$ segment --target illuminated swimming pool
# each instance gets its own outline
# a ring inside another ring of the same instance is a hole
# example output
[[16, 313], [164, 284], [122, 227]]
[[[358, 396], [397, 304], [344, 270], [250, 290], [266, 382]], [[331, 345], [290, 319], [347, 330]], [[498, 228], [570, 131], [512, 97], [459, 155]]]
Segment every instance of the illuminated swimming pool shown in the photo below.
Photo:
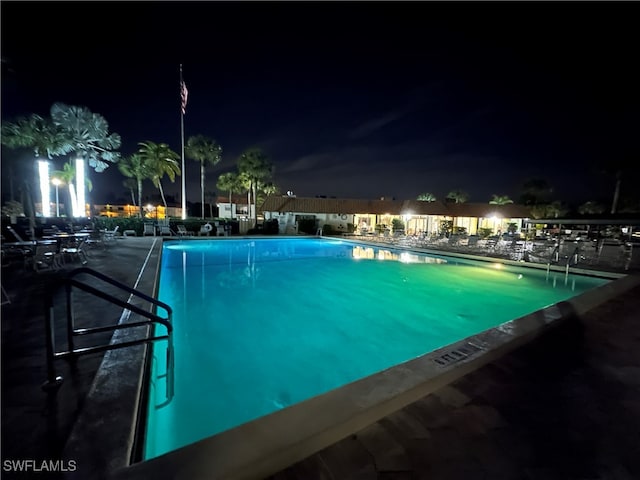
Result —
[[[164, 244], [158, 298], [174, 307], [175, 397], [167, 404], [159, 366], [154, 366], [149, 394], [144, 456], [147, 460], [422, 355], [426, 353], [607, 283], [605, 279], [564, 274], [442, 257], [331, 240], [302, 238], [298, 239], [242, 239], [175, 241]], [[158, 358], [163, 357], [165, 345], [154, 345]]]

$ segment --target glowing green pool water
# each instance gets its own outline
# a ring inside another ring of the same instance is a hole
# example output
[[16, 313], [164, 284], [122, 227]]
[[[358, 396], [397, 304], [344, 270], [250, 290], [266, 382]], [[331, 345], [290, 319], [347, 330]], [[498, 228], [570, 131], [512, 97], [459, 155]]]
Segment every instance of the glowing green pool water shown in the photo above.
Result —
[[[163, 407], [166, 391], [162, 378], [164, 361], [154, 361], [148, 408], [144, 458], [149, 459], [413, 358], [606, 283], [604, 279], [552, 273], [530, 269], [463, 261], [448, 257], [429, 256], [338, 241], [305, 238], [168, 242], [164, 245], [158, 298], [174, 308], [175, 397]], [[155, 344], [154, 356], [164, 360], [166, 345]]]

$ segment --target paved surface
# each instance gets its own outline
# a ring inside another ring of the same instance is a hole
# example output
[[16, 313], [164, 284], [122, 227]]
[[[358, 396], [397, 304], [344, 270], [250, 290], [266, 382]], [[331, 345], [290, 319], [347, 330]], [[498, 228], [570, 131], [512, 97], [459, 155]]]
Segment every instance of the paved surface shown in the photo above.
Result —
[[[355, 479], [636, 479], [640, 477], [640, 287], [568, 323], [538, 341], [476, 371], [350, 437], [270, 477], [270, 480]], [[60, 272], [32, 273], [17, 267], [2, 268], [2, 283], [13, 302], [2, 307], [2, 466], [7, 459], [58, 459], [102, 358], [99, 354], [81, 358], [73, 369], [63, 360], [56, 365], [67, 379], [57, 395], [47, 395], [39, 387], [46, 377], [44, 346], [44, 296], [58, 285]], [[154, 238], [119, 239], [108, 251], [93, 251], [88, 265], [132, 287]], [[117, 322], [121, 309], [94, 300], [83, 303], [77, 314], [89, 325]], [[2, 478], [52, 478], [47, 473], [17, 474], [3, 469]]]

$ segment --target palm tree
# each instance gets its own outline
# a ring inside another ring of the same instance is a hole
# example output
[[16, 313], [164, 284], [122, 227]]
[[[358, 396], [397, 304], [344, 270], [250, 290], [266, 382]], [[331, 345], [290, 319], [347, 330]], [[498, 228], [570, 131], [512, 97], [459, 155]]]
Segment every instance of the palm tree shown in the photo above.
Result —
[[[117, 162], [121, 155], [117, 150], [121, 145], [121, 137], [116, 133], [109, 133], [109, 124], [103, 116], [91, 112], [88, 108], [80, 106], [72, 106], [61, 103], [54, 103], [49, 111], [53, 124], [62, 129], [66, 141], [77, 156], [78, 160], [86, 162], [98, 173], [102, 172], [110, 165]], [[76, 187], [78, 191], [78, 202], [83, 202], [84, 196], [84, 185], [80, 179], [76, 178]], [[88, 171], [83, 174], [88, 177]], [[79, 206], [83, 211], [85, 206]]]
[[428, 192], [418, 195], [417, 200], [420, 201], [432, 202], [436, 201], [436, 196], [431, 193]]
[[257, 191], [258, 191], [257, 198], [257, 202], [261, 204], [265, 200], [265, 196], [277, 194], [279, 192], [279, 188], [273, 182], [269, 182], [265, 183], [258, 182], [258, 186]]
[[[37, 160], [42, 155], [49, 159], [55, 156], [62, 155], [70, 152], [71, 148], [62, 129], [51, 121], [33, 113], [30, 117], [21, 117], [15, 123], [7, 122], [2, 125], [1, 134], [1, 143], [11, 149], [27, 148], [32, 149]], [[28, 214], [30, 221], [31, 236], [35, 237], [35, 204], [29, 182], [25, 178], [22, 203], [28, 206]]]
[[500, 205], [513, 204], [514, 202], [507, 196], [501, 196], [494, 194], [492, 196], [492, 200], [489, 201], [489, 204]]
[[129, 180], [133, 181], [139, 197], [138, 198], [137, 204], [134, 198], [133, 204], [138, 206], [140, 218], [144, 217], [142, 201], [143, 181], [152, 178], [152, 170], [150, 166], [140, 153], [136, 153], [122, 159], [118, 164], [119, 171]]
[[523, 185], [519, 203], [526, 205], [534, 205], [549, 202], [551, 194], [553, 190], [546, 180], [538, 178], [528, 179]]
[[[57, 170], [52, 172], [52, 177], [60, 179], [65, 184], [68, 186], [68, 192], [71, 202], [69, 205], [76, 205], [76, 194], [73, 182], [76, 176], [76, 170], [70, 160], [63, 165], [63, 170]], [[88, 191], [92, 191], [92, 181], [87, 177], [85, 177], [85, 186]], [[70, 211], [65, 201], [65, 209], [67, 212], [67, 217], [74, 212]]]
[[220, 145], [214, 140], [201, 135], [197, 135], [189, 138], [185, 149], [185, 154], [190, 158], [201, 163], [201, 202], [202, 206], [201, 211], [201, 218], [204, 219], [205, 172], [206, 164], [215, 165], [220, 162], [222, 149]]
[[162, 143], [158, 144], [150, 141], [139, 143], [140, 147], [138, 152], [142, 161], [149, 169], [149, 177], [152, 181], [155, 187], [159, 189], [165, 210], [167, 209], [167, 205], [161, 181], [165, 174], [168, 176], [171, 182], [175, 182], [175, 176], [181, 174], [180, 167], [178, 161], [180, 157], [177, 153], [170, 149], [169, 145]]
[[87, 107], [71, 106], [61, 103], [55, 103], [51, 108], [50, 114], [53, 124], [61, 129], [65, 140], [70, 146], [70, 151], [82, 156], [96, 172], [103, 172], [111, 163], [116, 163], [120, 158], [120, 154], [117, 150], [121, 145], [121, 137], [116, 133], [109, 133], [109, 125], [105, 118], [98, 114], [92, 113]]
[[[129, 192], [131, 196], [132, 204], [133, 206], [137, 206], [137, 203], [135, 197], [135, 191], [137, 188], [137, 183], [135, 179], [133, 178], [125, 178], [127, 179], [123, 180], [122, 184]], [[120, 162], [119, 164], [119, 165], [123, 162]]]
[[209, 205], [210, 209], [210, 218], [214, 218], [213, 209], [213, 205], [216, 201], [216, 191], [212, 190], [205, 190], [205, 199], [208, 200]]
[[[232, 201], [232, 193], [240, 193], [243, 189], [243, 180], [238, 172], [229, 172], [223, 174], [219, 176], [216, 186], [221, 191], [229, 192], [229, 204], [231, 209]], [[232, 209], [230, 213], [233, 213]]]
[[253, 226], [255, 226], [256, 220], [256, 200], [258, 183], [265, 183], [270, 180], [273, 174], [273, 166], [264, 153], [258, 148], [251, 148], [244, 151], [238, 161], [238, 168], [241, 174], [244, 175], [248, 184], [250, 193], [253, 193]]
[[610, 211], [611, 215], [617, 213], [619, 209], [620, 197], [622, 189], [622, 184], [623, 180], [632, 181], [631, 179], [636, 178], [640, 172], [640, 164], [634, 156], [628, 152], [622, 151], [612, 154], [612, 158], [608, 158], [602, 165], [598, 165], [597, 172], [603, 174], [614, 177], [615, 181]]
[[465, 192], [460, 190], [455, 190], [448, 193], [446, 198], [453, 201], [455, 203], [465, 203], [468, 199], [469, 195]]

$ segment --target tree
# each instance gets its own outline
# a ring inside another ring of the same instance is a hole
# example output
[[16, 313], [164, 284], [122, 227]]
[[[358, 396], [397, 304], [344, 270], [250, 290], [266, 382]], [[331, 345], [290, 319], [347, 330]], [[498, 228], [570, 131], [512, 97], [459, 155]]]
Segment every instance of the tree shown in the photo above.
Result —
[[553, 190], [546, 180], [538, 178], [526, 180], [523, 185], [520, 199], [520, 203], [526, 205], [534, 205], [542, 203], [548, 203], [550, 199], [550, 196]]
[[261, 204], [268, 195], [273, 195], [279, 193], [279, 188], [272, 182], [263, 183], [259, 182], [258, 185], [258, 189], [257, 202]]
[[[118, 162], [120, 154], [117, 150], [121, 145], [121, 137], [116, 133], [109, 133], [109, 124], [103, 116], [93, 113], [87, 107], [67, 105], [63, 103], [54, 103], [49, 111], [53, 124], [62, 129], [65, 139], [70, 145], [72, 150], [81, 161], [89, 164], [98, 173], [102, 172], [110, 165]], [[78, 202], [82, 202], [84, 198], [84, 183], [76, 177], [76, 183]], [[88, 172], [84, 172], [84, 176], [89, 177]], [[83, 205], [78, 207], [85, 210]]]
[[[8, 146], [33, 148], [36, 157], [46, 155], [49, 159], [54, 156], [75, 153], [83, 159], [89, 161], [89, 165], [94, 168], [96, 172], [102, 172], [111, 163], [116, 163], [120, 155], [116, 150], [121, 144], [120, 136], [114, 133], [110, 135], [108, 124], [102, 116], [91, 112], [85, 107], [69, 106], [62, 103], [54, 103], [50, 110], [50, 120], [34, 114], [29, 117], [19, 119], [16, 123], [3, 125], [3, 143]], [[84, 183], [77, 187], [84, 189]]]
[[493, 199], [489, 201], [489, 204], [500, 205], [513, 204], [514, 202], [507, 196], [501, 196], [494, 194], [493, 194], [492, 198]]
[[448, 193], [446, 198], [454, 202], [455, 203], [464, 203], [467, 201], [469, 196], [466, 192], [459, 190], [455, 190]]
[[[133, 207], [139, 205], [136, 201], [135, 196], [135, 192], [137, 189], [137, 182], [135, 179], [131, 178], [125, 178], [125, 180], [123, 180], [122, 185], [129, 191], [131, 198]], [[121, 161], [118, 165], [120, 166]]]
[[[63, 165], [63, 170], [57, 170], [52, 172], [51, 177], [60, 179], [63, 183], [67, 185], [68, 191], [68, 196], [71, 202], [68, 204], [65, 201], [65, 209], [67, 213], [67, 216], [72, 216], [73, 212], [68, 205], [75, 205], [76, 203], [76, 194], [73, 182], [76, 175], [76, 170], [70, 160]], [[87, 177], [85, 177], [85, 185], [88, 190], [92, 192], [92, 181]]]
[[568, 213], [569, 209], [561, 201], [555, 201], [550, 204], [546, 206], [546, 216], [553, 218], [557, 218], [562, 217]]
[[175, 180], [175, 176], [181, 174], [180, 167], [178, 161], [180, 157], [177, 153], [170, 149], [169, 145], [162, 143], [158, 144], [150, 141], [139, 143], [140, 147], [138, 152], [143, 162], [149, 169], [149, 177], [152, 181], [155, 187], [159, 189], [163, 204], [166, 211], [167, 205], [162, 185], [162, 179], [166, 174], [173, 183]]
[[419, 195], [418, 194], [417, 200], [421, 201], [432, 202], [436, 201], [436, 197], [434, 194], [427, 192]]
[[189, 138], [185, 148], [185, 154], [190, 158], [200, 163], [201, 167], [201, 201], [202, 205], [201, 214], [201, 218], [204, 219], [205, 174], [206, 164], [215, 165], [220, 162], [222, 150], [221, 146], [214, 140], [201, 135], [197, 135]]
[[613, 192], [613, 196], [611, 204], [610, 213], [614, 214], [618, 212], [619, 208], [622, 190], [622, 184], [623, 180], [633, 182], [632, 178], [637, 178], [640, 171], [640, 165], [633, 153], [614, 148], [613, 158], [610, 158], [597, 168], [598, 173], [613, 176], [615, 180]]
[[578, 207], [578, 213], [581, 215], [597, 215], [602, 214], [606, 210], [605, 206], [598, 202], [592, 201], [588, 201]]
[[257, 191], [259, 183], [265, 183], [270, 180], [273, 174], [273, 166], [261, 149], [257, 148], [251, 148], [244, 151], [238, 161], [238, 168], [240, 172], [245, 178], [249, 186], [249, 192], [253, 194], [253, 226], [255, 226], [256, 220], [256, 203]]
[[121, 137], [116, 133], [109, 133], [109, 126], [105, 118], [98, 114], [93, 113], [85, 107], [71, 106], [61, 103], [55, 103], [51, 108], [50, 114], [53, 124], [62, 130], [63, 139], [70, 145], [70, 151], [80, 155], [97, 172], [103, 172], [111, 163], [117, 163], [120, 158], [120, 154], [117, 150], [121, 144]]
[[[36, 160], [43, 154], [49, 161], [52, 157], [69, 153], [72, 149], [62, 129], [49, 120], [33, 113], [30, 117], [21, 117], [15, 123], [7, 122], [2, 125], [1, 134], [2, 144], [12, 149], [28, 148], [33, 150]], [[29, 181], [25, 177], [22, 204], [28, 206], [28, 213], [32, 238], [35, 238], [35, 203]]]
[[223, 174], [219, 176], [216, 186], [220, 191], [229, 192], [229, 204], [231, 209], [232, 201], [232, 193], [240, 193], [243, 189], [243, 180], [238, 172], [229, 172]]
[[[152, 168], [140, 153], [135, 153], [135, 154], [122, 158], [118, 165], [119, 171], [128, 179], [134, 182], [138, 197], [137, 205], [139, 208], [140, 219], [144, 217], [142, 201], [143, 181], [152, 178]], [[136, 205], [135, 198], [132, 204]]]
[[209, 205], [210, 209], [210, 218], [214, 218], [213, 210], [213, 206], [216, 201], [216, 191], [212, 190], [205, 190], [205, 199], [208, 200]]

